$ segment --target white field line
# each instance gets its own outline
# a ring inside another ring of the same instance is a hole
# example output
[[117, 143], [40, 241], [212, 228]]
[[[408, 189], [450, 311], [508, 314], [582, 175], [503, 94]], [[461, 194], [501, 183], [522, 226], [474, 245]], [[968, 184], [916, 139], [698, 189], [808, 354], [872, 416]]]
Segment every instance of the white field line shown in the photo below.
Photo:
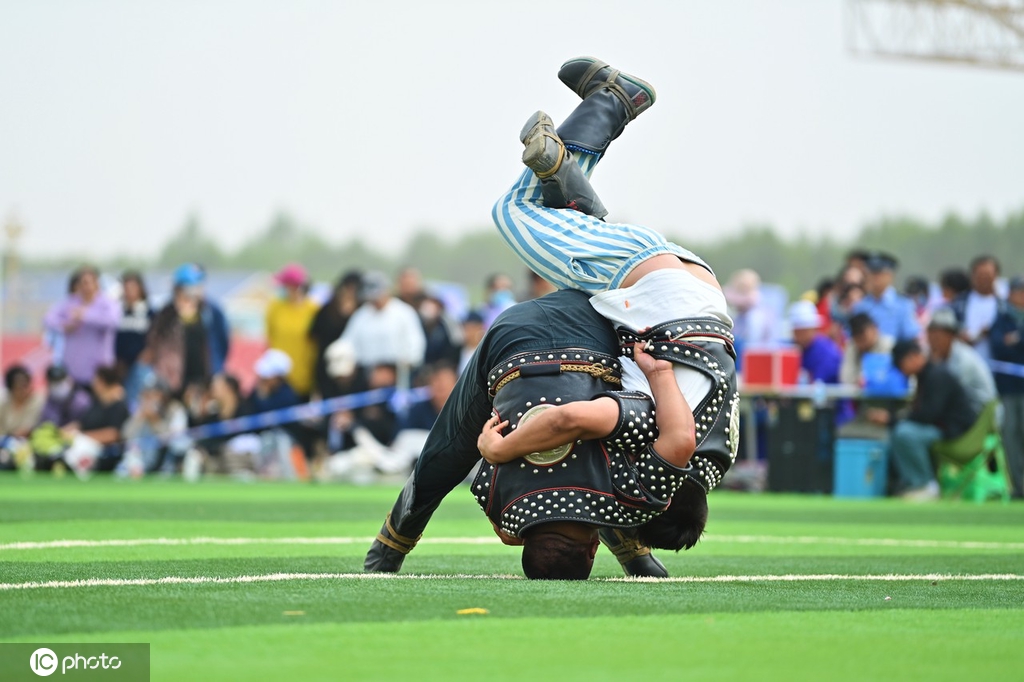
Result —
[[[295, 581], [348, 580], [458, 580], [522, 579], [512, 575], [475, 575], [461, 574], [439, 575], [405, 575], [370, 573], [274, 573], [272, 574], [218, 577], [208, 576], [120, 579], [91, 578], [78, 580], [16, 583], [0, 583], [0, 591], [94, 587], [111, 587], [208, 584], [242, 584]], [[667, 578], [621, 578], [599, 579], [599, 582], [709, 583], [800, 582], [819, 582], [840, 580], [882, 582], [949, 581], [1024, 581], [1024, 575], [1012, 574], [975, 574], [971, 575], [931, 574], [906, 575], [900, 574], [855, 575], [843, 574], [785, 574], [781, 575], [744, 575], [698, 576]]]
[[[189, 538], [157, 538], [16, 542], [0, 544], [0, 551], [82, 548], [157, 546], [218, 545], [229, 546], [254, 545], [333, 545], [370, 544], [374, 537], [305, 537], [251, 538], [193, 537]], [[1024, 550], [1024, 542], [955, 541], [881, 538], [856, 538], [801, 536], [741, 535], [707, 535], [701, 541], [710, 543], [809, 545], [824, 545], [874, 547], [988, 550]], [[497, 545], [500, 541], [494, 536], [476, 537], [424, 538], [419, 541], [420, 545]]]
[[818, 537], [819, 536], [769, 536], [741, 535], [725, 535], [721, 536], [705, 536], [702, 541], [744, 544], [824, 544], [846, 546], [862, 546], [916, 548], [981, 549], [1024, 550], [1024, 542], [964, 541], [925, 540], [919, 539]]

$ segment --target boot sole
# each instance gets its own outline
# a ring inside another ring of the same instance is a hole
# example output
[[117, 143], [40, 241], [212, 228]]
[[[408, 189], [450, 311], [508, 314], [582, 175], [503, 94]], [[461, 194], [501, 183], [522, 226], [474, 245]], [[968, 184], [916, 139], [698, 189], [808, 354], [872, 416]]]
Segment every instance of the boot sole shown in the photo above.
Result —
[[530, 117], [521, 132], [520, 138], [525, 146], [522, 156], [523, 163], [541, 177], [547, 177], [556, 172], [560, 166], [565, 153], [564, 146], [557, 142], [557, 136], [554, 131], [553, 121], [546, 113], [539, 111]]
[[553, 121], [544, 111], [537, 111], [527, 120], [522, 129], [520, 135], [520, 140], [523, 144], [527, 144], [529, 139], [536, 134], [537, 128], [549, 127], [553, 133], [554, 129]]
[[[636, 86], [642, 91], [631, 98], [635, 111], [634, 117], [652, 106], [656, 100], [656, 91], [649, 82], [619, 70], [617, 78]], [[614, 73], [615, 68], [600, 60], [592, 57], [582, 57], [569, 60], [562, 65], [560, 71], [571, 64], [578, 63], [588, 64], [588, 68], [597, 64], [602, 64], [590, 78], [592, 83], [603, 68], [609, 68]], [[572, 84], [560, 78], [565, 85], [575, 92], [579, 94], [580, 83]], [[607, 83], [607, 80], [603, 80], [598, 83]], [[642, 101], [637, 101], [638, 97]]]

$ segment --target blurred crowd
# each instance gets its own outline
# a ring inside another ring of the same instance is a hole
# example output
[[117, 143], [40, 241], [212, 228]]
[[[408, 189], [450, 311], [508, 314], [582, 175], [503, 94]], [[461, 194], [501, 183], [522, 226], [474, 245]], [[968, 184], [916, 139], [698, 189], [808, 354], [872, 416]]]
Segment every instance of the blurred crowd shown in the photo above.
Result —
[[[45, 317], [43, 337], [53, 356], [42, 389], [25, 365], [15, 364], [5, 369], [5, 395], [0, 405], [0, 468], [71, 471], [83, 476], [98, 470], [134, 477], [157, 472], [195, 477], [206, 471], [240, 476], [337, 478], [358, 480], [408, 473], [432, 424], [488, 326], [500, 312], [518, 300], [546, 294], [551, 287], [531, 273], [526, 291], [517, 296], [511, 277], [498, 273], [486, 279], [483, 304], [456, 319], [443, 295], [427, 286], [416, 267], [405, 268], [393, 279], [379, 271], [343, 273], [324, 301], [312, 298], [310, 277], [301, 264], [287, 264], [273, 276], [278, 293], [264, 311], [266, 349], [252, 366], [253, 386], [245, 391], [243, 378], [226, 371], [232, 336], [221, 305], [206, 295], [206, 272], [200, 264], [186, 263], [175, 269], [166, 305], [155, 307], [142, 272], [123, 272], [116, 297], [101, 287], [99, 270], [86, 266], [71, 273], [66, 298], [54, 304]], [[392, 398], [325, 412], [309, 409], [297, 420], [294, 407], [350, 396], [357, 398], [372, 390]]]
[[775, 348], [787, 342], [798, 348], [800, 366], [798, 383], [854, 386], [866, 397], [913, 396], [908, 404], [898, 401], [885, 407], [872, 400], [842, 401], [837, 406], [838, 436], [888, 441], [897, 476], [896, 492], [911, 500], [930, 500], [940, 496], [931, 453], [935, 446], [965, 438], [970, 431], [984, 431], [991, 423], [1000, 428], [1014, 494], [1021, 497], [1024, 471], [1024, 279], [1019, 272], [1005, 277], [994, 255], [978, 255], [965, 266], [941, 270], [935, 279], [914, 275], [906, 277], [897, 288], [898, 259], [881, 251], [851, 250], [834, 277], [827, 277], [789, 306], [780, 298], [771, 299], [754, 270], [735, 272], [724, 289], [733, 311], [738, 346], [747, 351]]
[[[42, 388], [24, 365], [9, 366], [4, 375], [5, 396], [0, 404], [0, 467], [33, 470], [114, 471], [120, 474], [228, 472], [241, 476], [367, 479], [382, 475], [404, 475], [414, 463], [422, 441], [491, 321], [517, 301], [544, 295], [552, 287], [532, 273], [519, 295], [510, 276], [495, 273], [484, 282], [483, 304], [456, 318], [445, 294], [427, 285], [416, 268], [406, 267], [393, 278], [379, 271], [342, 273], [326, 297], [312, 298], [310, 277], [301, 264], [287, 264], [273, 276], [278, 293], [264, 311], [266, 350], [252, 366], [253, 384], [226, 371], [232, 338], [223, 308], [205, 292], [206, 273], [201, 265], [186, 262], [173, 272], [173, 290], [153, 298], [141, 272], [123, 272], [116, 296], [102, 289], [98, 270], [83, 266], [70, 275], [67, 296], [48, 311], [42, 332], [53, 357]], [[956, 439], [990, 417], [1000, 425], [1016, 495], [1021, 495], [1024, 437], [1024, 277], [1002, 274], [997, 257], [981, 254], [963, 267], [944, 270], [933, 279], [909, 275], [897, 288], [898, 258], [884, 252], [853, 250], [837, 270], [791, 304], [782, 288], [762, 283], [754, 269], [735, 272], [724, 287], [733, 315], [740, 361], [758, 350], [794, 347], [799, 351], [799, 383], [855, 386], [866, 395], [904, 395], [917, 386], [908, 409], [882, 408], [868, 401], [840, 402], [837, 419], [840, 436], [888, 440], [904, 496], [925, 500], [938, 496], [929, 450], [937, 442]], [[286, 411], [304, 404], [360, 395], [375, 389], [419, 389], [395, 399], [296, 417]], [[232, 428], [207, 428], [227, 421]]]

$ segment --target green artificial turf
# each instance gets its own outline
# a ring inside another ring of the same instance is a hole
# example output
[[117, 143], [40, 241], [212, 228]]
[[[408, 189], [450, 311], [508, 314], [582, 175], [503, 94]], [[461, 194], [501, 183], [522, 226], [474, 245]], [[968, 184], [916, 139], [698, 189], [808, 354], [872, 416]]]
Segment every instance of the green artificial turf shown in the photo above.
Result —
[[[272, 582], [90, 586], [0, 590], [0, 641], [139, 641], [152, 643], [152, 679], [781, 679], [1018, 679], [1024, 672], [1024, 580], [929, 578], [885, 582], [856, 576], [1024, 574], [1024, 505], [906, 504], [893, 500], [842, 501], [826, 497], [714, 494], [706, 539], [688, 553], [658, 553], [674, 577], [839, 575], [834, 579], [638, 583], [623, 581], [616, 561], [603, 549], [587, 583], [532, 582], [521, 579], [517, 551], [489, 539], [490, 527], [466, 490], [457, 490], [442, 506], [402, 574], [429, 579], [337, 577]], [[4, 477], [0, 477], [0, 583], [117, 579], [262, 576], [275, 573], [359, 574], [366, 549], [398, 489], [205, 480], [192, 486], [176, 480], [118, 481]], [[201, 538], [287, 539], [269, 543], [13, 548], [10, 543], [155, 538], [182, 540]], [[327, 543], [295, 544], [295, 538], [329, 538]], [[487, 614], [458, 614], [468, 608], [485, 609]]]

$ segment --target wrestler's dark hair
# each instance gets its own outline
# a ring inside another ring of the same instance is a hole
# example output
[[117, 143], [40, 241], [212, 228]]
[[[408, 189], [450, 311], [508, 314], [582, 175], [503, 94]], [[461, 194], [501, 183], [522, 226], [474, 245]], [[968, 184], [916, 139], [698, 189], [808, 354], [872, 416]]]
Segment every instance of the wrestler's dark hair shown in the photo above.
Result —
[[707, 522], [708, 514], [707, 497], [703, 487], [688, 480], [675, 494], [668, 509], [654, 519], [638, 528], [639, 539], [650, 548], [678, 551], [693, 548], [703, 534]]
[[540, 530], [525, 536], [522, 557], [522, 565], [526, 578], [540, 580], [588, 580], [594, 561], [591, 553], [591, 543], [574, 541], [561, 535]]

